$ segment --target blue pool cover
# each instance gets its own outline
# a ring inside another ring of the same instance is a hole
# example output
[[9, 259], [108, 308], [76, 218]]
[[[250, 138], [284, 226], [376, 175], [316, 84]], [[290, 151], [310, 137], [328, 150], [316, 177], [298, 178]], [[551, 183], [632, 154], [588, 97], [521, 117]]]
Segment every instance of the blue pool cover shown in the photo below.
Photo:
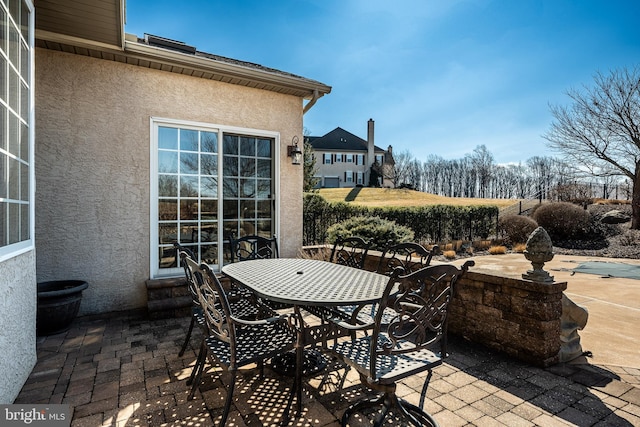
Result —
[[593, 274], [605, 277], [612, 277], [636, 279], [640, 280], [640, 265], [634, 265], [621, 263], [594, 261], [589, 261], [580, 264], [579, 266], [572, 270], [573, 272]]

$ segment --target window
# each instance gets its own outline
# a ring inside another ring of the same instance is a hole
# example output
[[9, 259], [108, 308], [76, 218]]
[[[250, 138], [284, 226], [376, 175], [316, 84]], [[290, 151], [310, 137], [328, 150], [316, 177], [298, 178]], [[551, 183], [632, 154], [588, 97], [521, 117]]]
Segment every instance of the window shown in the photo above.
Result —
[[356, 175], [356, 184], [363, 184], [363, 172], [357, 172]]
[[33, 124], [32, 99], [33, 76], [32, 69], [33, 39], [33, 7], [31, 2], [17, 0], [10, 2], [0, 2], [0, 260], [16, 255], [32, 248], [33, 240]]
[[349, 163], [353, 163], [353, 154], [346, 154], [346, 162]]
[[277, 134], [257, 131], [231, 129], [200, 124], [194, 125], [157, 120], [154, 124], [155, 170], [152, 180], [152, 206], [156, 208], [152, 215], [152, 271], [155, 276], [172, 275], [179, 272], [172, 243], [177, 242], [191, 249], [202, 261], [217, 267], [229, 261], [228, 241], [233, 236], [238, 237], [255, 234], [270, 237], [276, 232], [274, 195], [275, 191], [274, 153]]
[[331, 154], [327, 153], [324, 153], [323, 156], [323, 163], [326, 164], [330, 164], [332, 163], [331, 158]]
[[353, 172], [351, 171], [346, 171], [345, 174], [345, 182], [348, 183], [353, 183]]
[[364, 165], [364, 156], [363, 154], [360, 154], [356, 155], [356, 165]]
[[341, 163], [342, 161], [342, 154], [338, 153], [335, 154], [336, 163]]
[[382, 155], [375, 155], [375, 159], [381, 166], [384, 162], [384, 156]]

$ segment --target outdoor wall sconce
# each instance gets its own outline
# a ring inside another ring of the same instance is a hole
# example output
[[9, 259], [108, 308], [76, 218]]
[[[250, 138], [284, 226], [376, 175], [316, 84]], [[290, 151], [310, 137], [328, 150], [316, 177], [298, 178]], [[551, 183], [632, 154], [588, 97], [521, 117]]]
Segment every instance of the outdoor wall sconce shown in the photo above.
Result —
[[301, 164], [302, 160], [302, 156], [303, 154], [298, 145], [298, 137], [294, 136], [292, 140], [293, 145], [289, 145], [287, 148], [287, 156], [292, 158], [292, 163], [293, 165], [297, 165]]

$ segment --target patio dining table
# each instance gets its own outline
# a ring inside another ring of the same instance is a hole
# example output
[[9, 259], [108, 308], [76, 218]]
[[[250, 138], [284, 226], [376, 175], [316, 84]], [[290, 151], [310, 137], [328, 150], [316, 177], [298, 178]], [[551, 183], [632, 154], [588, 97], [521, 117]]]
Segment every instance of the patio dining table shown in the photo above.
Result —
[[326, 325], [313, 326], [305, 325], [300, 312], [301, 307], [312, 306], [335, 307], [345, 305], [358, 305], [378, 302], [382, 296], [389, 278], [385, 275], [319, 260], [295, 258], [276, 258], [274, 259], [258, 259], [229, 264], [222, 267], [222, 273], [250, 289], [258, 296], [267, 300], [293, 305], [298, 325], [298, 337], [296, 345], [296, 368], [294, 392], [297, 398], [297, 413], [301, 414], [302, 396], [302, 366], [304, 347], [336, 336], [336, 330]]

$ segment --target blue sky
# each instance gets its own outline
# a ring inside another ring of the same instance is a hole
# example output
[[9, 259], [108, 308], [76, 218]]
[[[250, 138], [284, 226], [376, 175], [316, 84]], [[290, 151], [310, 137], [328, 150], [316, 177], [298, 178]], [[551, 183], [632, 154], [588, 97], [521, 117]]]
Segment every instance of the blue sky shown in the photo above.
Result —
[[338, 126], [366, 140], [367, 119], [375, 119], [375, 144], [384, 148], [391, 144], [395, 152], [408, 151], [418, 160], [425, 160], [431, 153], [447, 159], [461, 158], [483, 143], [499, 163], [522, 162], [535, 155], [554, 155], [542, 137], [552, 122], [548, 104], [569, 104], [566, 90], [592, 84], [594, 73], [640, 65], [640, 2], [636, 0], [228, 0], [205, 0], [182, 2], [163, 0], [127, 0], [126, 32], [142, 36], [147, 33], [182, 41], [202, 51], [256, 63], [300, 75], [332, 86], [332, 92], [321, 99], [304, 117], [304, 125], [313, 136], [321, 136]]

